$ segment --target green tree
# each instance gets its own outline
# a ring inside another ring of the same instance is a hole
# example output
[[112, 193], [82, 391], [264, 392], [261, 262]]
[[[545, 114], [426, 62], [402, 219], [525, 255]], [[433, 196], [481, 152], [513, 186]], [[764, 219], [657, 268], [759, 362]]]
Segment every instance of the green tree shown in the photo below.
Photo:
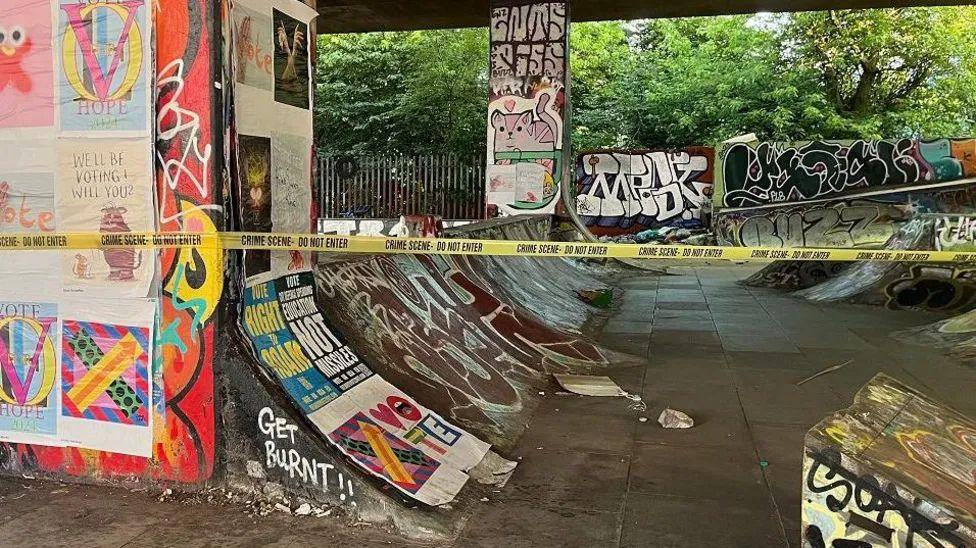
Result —
[[825, 99], [816, 90], [815, 74], [807, 70], [795, 70], [781, 63], [779, 41], [774, 32], [749, 25], [748, 16], [653, 20], [641, 28], [632, 54], [627, 60], [620, 76], [612, 84], [611, 117], [621, 126], [625, 145], [637, 147], [678, 147], [690, 145], [711, 145], [738, 134], [754, 132], [763, 138], [788, 139], [798, 134], [818, 135], [824, 121]]
[[620, 132], [624, 129], [615, 120], [613, 110], [606, 107], [615, 103], [613, 94], [618, 90], [614, 83], [623, 75], [623, 68], [632, 54], [628, 42], [628, 29], [621, 22], [599, 22], [572, 25], [570, 35], [570, 63], [572, 76], [573, 146], [578, 149], [618, 146], [625, 142], [625, 136]]
[[[973, 135], [976, 124], [976, 43], [966, 32], [976, 26], [976, 7], [951, 7], [821, 12], [765, 16], [736, 16], [656, 20], [632, 23], [610, 22], [572, 24], [571, 41], [573, 148], [714, 145], [736, 135], [753, 132], [761, 138], [778, 140], [960, 136]], [[412, 153], [451, 152], [461, 155], [485, 153], [488, 45], [487, 29], [320, 36], [315, 120], [320, 150], [327, 153]]]
[[793, 15], [782, 33], [784, 57], [790, 65], [818, 73], [820, 88], [832, 108], [828, 131], [836, 137], [889, 137], [907, 135], [950, 136], [972, 132], [976, 86], [976, 44], [972, 39], [971, 30], [976, 23], [976, 9], [967, 6], [942, 8], [911, 8], [876, 10], [851, 10], [805, 13]]
[[315, 117], [319, 150], [324, 153], [408, 153], [451, 152], [465, 155], [484, 151], [487, 90], [487, 30], [482, 29], [323, 36], [319, 37]]

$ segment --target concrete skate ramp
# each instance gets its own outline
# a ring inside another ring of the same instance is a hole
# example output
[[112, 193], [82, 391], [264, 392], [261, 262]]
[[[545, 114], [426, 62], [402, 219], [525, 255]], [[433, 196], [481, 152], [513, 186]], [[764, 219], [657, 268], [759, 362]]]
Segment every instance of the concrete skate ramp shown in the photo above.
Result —
[[892, 337], [911, 344], [947, 350], [949, 355], [971, 366], [976, 365], [976, 310], [972, 310], [954, 317], [927, 325], [904, 330], [894, 333]]
[[[919, 266], [895, 262], [863, 262], [852, 264], [840, 274], [812, 287], [794, 292], [794, 296], [818, 302], [847, 302], [890, 306], [894, 308], [929, 307], [937, 308], [957, 304], [958, 296], [949, 290], [936, 295], [922, 294], [923, 288], [913, 294], [908, 292], [910, 288], [900, 283], [906, 275], [911, 273]], [[932, 221], [918, 219], [902, 224], [895, 235], [890, 238], [882, 248], [891, 251], [904, 251], [933, 249]]]
[[802, 514], [804, 546], [973, 546], [976, 542], [976, 422], [881, 373], [858, 392], [853, 405], [824, 419], [807, 434], [804, 449]]
[[[524, 428], [526, 415], [536, 406], [537, 387], [547, 386], [551, 372], [589, 372], [626, 359], [589, 342], [583, 332], [587, 320], [601, 312], [578, 299], [573, 289], [596, 289], [608, 287], [570, 260], [515, 257], [470, 257], [391, 255], [333, 257], [319, 264], [315, 272], [321, 307], [327, 316], [371, 366], [388, 381], [470, 432], [502, 449], [512, 446]], [[547, 216], [475, 224], [451, 234], [482, 238], [489, 236], [506, 239], [545, 239], [548, 223]]]
[[[550, 389], [552, 373], [585, 373], [602, 371], [611, 364], [628, 365], [636, 359], [596, 347], [585, 335], [587, 320], [603, 313], [578, 299], [573, 288], [606, 289], [606, 285], [575, 261], [539, 258], [324, 254], [312, 271], [248, 279], [240, 312], [244, 352], [227, 352], [226, 368], [236, 371], [227, 390], [234, 403], [227, 412], [229, 454], [238, 473], [257, 467], [246, 461], [257, 460], [291, 490], [316, 491], [319, 500], [346, 494], [314, 471], [331, 469], [331, 481], [357, 493], [357, 515], [390, 516], [399, 523], [420, 521], [420, 528], [449, 535], [465, 517], [470, 504], [486, 493], [477, 483], [492, 483], [515, 466], [488, 449], [503, 451], [516, 443], [537, 403], [539, 389]], [[465, 233], [468, 237], [544, 239], [550, 223], [547, 217], [497, 221]], [[258, 380], [264, 390], [247, 390]], [[423, 503], [416, 512], [403, 509]], [[439, 508], [450, 501], [451, 510]]]
[[[976, 288], [971, 269], [959, 265], [889, 262], [862, 262], [852, 264], [839, 275], [807, 289], [794, 292], [793, 296], [816, 302], [844, 302], [885, 306], [891, 309], [917, 309], [933, 311], [962, 312], [971, 309], [976, 303]], [[914, 219], [902, 225], [897, 232], [883, 248], [895, 252], [935, 249], [934, 218]]]
[[[520, 303], [550, 326], [576, 334], [597, 311], [583, 304], [576, 296], [576, 291], [612, 289], [602, 280], [616, 272], [615, 267], [578, 259], [482, 256], [467, 256], [454, 259], [465, 264], [465, 271], [483, 285], [490, 286], [493, 292], [509, 302]], [[551, 233], [552, 217], [545, 215], [527, 215], [493, 219], [448, 231], [447, 236], [470, 239], [523, 241], [548, 241], [553, 239]]]
[[847, 263], [828, 261], [774, 261], [738, 283], [751, 287], [762, 287], [788, 291], [794, 291], [814, 286], [841, 274], [851, 265]]

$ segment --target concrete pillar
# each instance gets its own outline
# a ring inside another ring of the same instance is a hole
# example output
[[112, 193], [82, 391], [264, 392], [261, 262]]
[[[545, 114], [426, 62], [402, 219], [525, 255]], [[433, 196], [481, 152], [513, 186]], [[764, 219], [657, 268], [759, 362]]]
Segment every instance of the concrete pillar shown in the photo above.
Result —
[[568, 46], [570, 15], [568, 1], [491, 0], [489, 99], [487, 132], [488, 146], [486, 204], [489, 216], [529, 213], [555, 213], [560, 202], [560, 186], [567, 177], [570, 148], [567, 137], [569, 121]]

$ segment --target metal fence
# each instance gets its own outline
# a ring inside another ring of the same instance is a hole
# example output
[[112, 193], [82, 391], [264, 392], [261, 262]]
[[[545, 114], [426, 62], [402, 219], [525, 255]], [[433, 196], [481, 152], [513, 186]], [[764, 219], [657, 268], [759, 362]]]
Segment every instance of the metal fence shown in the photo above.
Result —
[[401, 215], [432, 214], [448, 219], [480, 219], [484, 218], [485, 170], [484, 156], [462, 157], [447, 155], [401, 156], [328, 156], [319, 158], [318, 171], [320, 217], [333, 218], [340, 217], [395, 218]]

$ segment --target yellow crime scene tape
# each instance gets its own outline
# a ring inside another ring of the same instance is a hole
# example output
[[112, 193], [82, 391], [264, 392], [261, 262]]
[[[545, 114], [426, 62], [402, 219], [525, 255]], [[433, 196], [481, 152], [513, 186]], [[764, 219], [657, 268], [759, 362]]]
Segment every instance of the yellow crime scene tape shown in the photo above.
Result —
[[381, 254], [417, 254], [587, 258], [623, 258], [630, 259], [767, 261], [771, 260], [852, 262], [859, 261], [892, 262], [976, 263], [976, 252], [930, 251], [909, 250], [901, 251], [822, 248], [735, 247], [668, 245], [607, 244], [596, 243], [417, 238], [397, 238], [303, 234], [227, 232], [217, 233], [176, 233], [134, 232], [130, 233], [14, 233], [0, 234], [0, 251], [103, 249], [181, 248], [185, 247], [216, 248], [232, 250], [259, 250]]

